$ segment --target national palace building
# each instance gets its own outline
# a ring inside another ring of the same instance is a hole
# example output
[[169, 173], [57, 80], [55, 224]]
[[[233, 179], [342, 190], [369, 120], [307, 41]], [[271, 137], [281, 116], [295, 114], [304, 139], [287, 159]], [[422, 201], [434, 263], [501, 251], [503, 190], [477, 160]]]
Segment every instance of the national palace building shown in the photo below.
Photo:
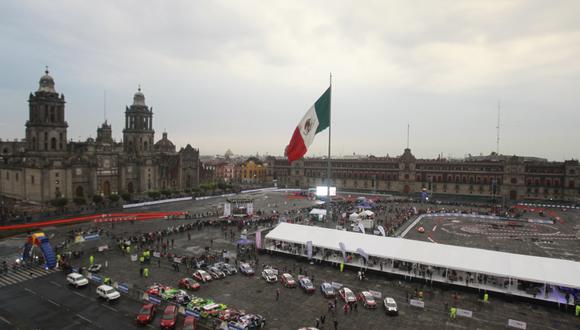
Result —
[[134, 95], [132, 105], [125, 108], [125, 126], [123, 130], [123, 142], [115, 142], [112, 137], [112, 126], [105, 121], [97, 130], [97, 139], [89, 138], [82, 142], [69, 141], [67, 135], [68, 124], [65, 118], [65, 96], [56, 92], [54, 81], [47, 70], [40, 80], [38, 90], [29, 95], [29, 117], [25, 125], [25, 139], [12, 141], [0, 140], [0, 194], [5, 197], [34, 202], [46, 202], [56, 198], [89, 198], [95, 195], [107, 196], [111, 194], [138, 194], [165, 189], [179, 191], [197, 187], [199, 182], [199, 151], [188, 145], [178, 151], [165, 132], [161, 140], [154, 142], [153, 111], [145, 102], [145, 97], [140, 88]]
[[[340, 190], [377, 193], [418, 194], [424, 188], [436, 196], [453, 195], [480, 197], [502, 197], [508, 200], [555, 200], [576, 202], [580, 200], [580, 167], [577, 160], [570, 160], [562, 162], [549, 161], [540, 158], [498, 155], [494, 153], [488, 156], [467, 157], [461, 160], [435, 159], [416, 159], [408, 147], [400, 157], [370, 157], [355, 159], [331, 159], [331, 183]], [[305, 158], [294, 162], [290, 165], [287, 159], [270, 157], [268, 169], [270, 175], [280, 187], [306, 188], [324, 185], [327, 171], [327, 160], [322, 158]]]

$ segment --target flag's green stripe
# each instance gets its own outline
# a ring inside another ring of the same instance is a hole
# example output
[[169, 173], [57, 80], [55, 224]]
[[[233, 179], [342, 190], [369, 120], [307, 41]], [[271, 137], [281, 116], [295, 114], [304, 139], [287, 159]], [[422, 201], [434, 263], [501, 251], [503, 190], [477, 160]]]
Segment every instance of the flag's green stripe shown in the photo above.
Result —
[[329, 127], [330, 123], [330, 86], [325, 92], [315, 103], [315, 109], [317, 117], [319, 124], [317, 128], [316, 133], [318, 133]]

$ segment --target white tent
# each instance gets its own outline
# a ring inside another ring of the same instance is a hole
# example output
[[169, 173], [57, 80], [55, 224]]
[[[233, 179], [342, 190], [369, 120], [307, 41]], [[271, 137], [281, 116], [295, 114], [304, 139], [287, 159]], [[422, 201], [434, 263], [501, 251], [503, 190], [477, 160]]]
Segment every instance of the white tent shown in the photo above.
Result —
[[374, 212], [373, 212], [369, 210], [366, 210], [362, 211], [359, 215], [362, 217], [370, 217], [374, 216]]
[[358, 214], [355, 212], [349, 215], [349, 220], [352, 221], [357, 221], [359, 218], [359, 214]]
[[573, 288], [580, 288], [580, 262], [561, 259], [540, 257], [443, 244], [436, 244], [420, 241], [400, 238], [376, 236], [312, 226], [308, 226], [285, 223], [281, 223], [266, 235], [266, 240], [274, 240], [301, 244], [305, 245], [307, 241], [312, 241], [312, 246], [340, 251], [339, 243], [344, 243], [347, 252], [355, 253], [358, 248], [362, 249], [370, 256], [393, 259], [475, 273], [485, 274]]
[[311, 215], [326, 216], [326, 210], [322, 209], [319, 209], [315, 208], [311, 210], [309, 214]]

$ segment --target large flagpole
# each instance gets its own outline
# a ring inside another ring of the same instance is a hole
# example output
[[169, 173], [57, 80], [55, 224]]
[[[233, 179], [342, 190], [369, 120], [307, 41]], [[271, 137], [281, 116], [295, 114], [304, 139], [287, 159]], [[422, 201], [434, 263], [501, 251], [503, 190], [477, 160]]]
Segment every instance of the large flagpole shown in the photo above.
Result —
[[330, 220], [331, 202], [330, 190], [331, 180], [330, 181], [331, 173], [331, 118], [332, 108], [331, 104], [332, 94], [332, 73], [330, 73], [329, 82], [329, 123], [328, 146], [327, 169], [327, 193], [326, 214], [327, 220]]

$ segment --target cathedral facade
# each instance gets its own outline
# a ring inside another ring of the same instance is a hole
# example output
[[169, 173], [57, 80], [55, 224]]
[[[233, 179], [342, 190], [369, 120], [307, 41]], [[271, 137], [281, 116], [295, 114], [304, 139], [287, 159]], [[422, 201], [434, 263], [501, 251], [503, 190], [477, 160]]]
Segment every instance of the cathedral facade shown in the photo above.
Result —
[[19, 141], [0, 141], [0, 194], [5, 197], [34, 202], [44, 203], [57, 198], [73, 199], [78, 198], [89, 200], [94, 194], [106, 197], [112, 194], [128, 194], [137, 195], [160, 190], [185, 191], [197, 187], [199, 183], [199, 150], [189, 145], [177, 151], [175, 146], [163, 132], [163, 138], [154, 143], [153, 114], [152, 108], [146, 105], [145, 97], [140, 88], [134, 96], [132, 105], [126, 108], [122, 142], [115, 142], [112, 137], [112, 126], [105, 121], [97, 130], [97, 139], [89, 138], [83, 142], [68, 141], [67, 136], [68, 123], [65, 119], [65, 96], [56, 92], [54, 81], [47, 70], [40, 80], [38, 90], [29, 96], [29, 118], [26, 123], [26, 138]]

